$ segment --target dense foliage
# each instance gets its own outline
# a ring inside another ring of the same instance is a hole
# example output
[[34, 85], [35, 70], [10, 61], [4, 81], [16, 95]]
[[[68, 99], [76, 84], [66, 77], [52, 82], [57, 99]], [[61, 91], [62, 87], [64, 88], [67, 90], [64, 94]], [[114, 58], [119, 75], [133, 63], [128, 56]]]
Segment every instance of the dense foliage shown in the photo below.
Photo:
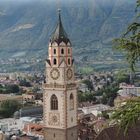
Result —
[[126, 71], [122, 70], [121, 70], [115, 75], [115, 79], [118, 84], [124, 82], [128, 84], [130, 83], [130, 76]]
[[101, 101], [102, 104], [106, 104], [110, 106], [114, 106], [114, 100], [117, 96], [117, 92], [119, 89], [117, 85], [111, 85], [109, 86], [108, 86], [104, 89], [102, 89], [102, 93], [103, 93]]
[[[127, 60], [129, 63], [132, 71], [135, 71], [136, 65], [136, 64], [140, 59], [140, 24], [139, 19], [140, 13], [137, 11], [137, 20], [129, 26], [126, 33], [120, 38], [116, 40], [116, 44], [118, 49], [125, 51]], [[133, 127], [139, 120], [140, 118], [140, 98], [139, 97], [135, 98], [134, 98], [128, 101], [125, 102], [127, 103], [115, 111], [112, 117], [119, 125], [121, 127], [119, 128], [124, 130], [124, 134], [126, 134], [129, 128]], [[139, 10], [138, 8], [140, 7], [140, 0], [138, 0], [137, 3], [137, 10]]]
[[0, 117], [2, 117], [7, 118], [12, 116], [14, 112], [18, 110], [21, 106], [21, 105], [18, 101], [14, 100], [4, 100], [6, 101], [2, 101], [0, 107]]
[[93, 89], [94, 88], [91, 80], [84, 80], [83, 83], [87, 85], [89, 91], [91, 92]]
[[132, 99], [126, 102], [126, 104], [118, 109], [118, 110], [113, 113], [112, 118], [114, 120], [119, 124], [121, 130], [122, 129], [124, 130], [124, 134], [126, 134], [126, 133], [130, 127], [134, 126], [137, 122], [138, 120], [139, 122], [140, 114], [140, 98], [136, 98]]
[[10, 85], [12, 84], [8, 85], [0, 85], [0, 94], [4, 94], [15, 93], [19, 93], [20, 89], [18, 85], [14, 84]]
[[[106, 88], [99, 89], [98, 91], [90, 92], [91, 91], [84, 93], [82, 92], [78, 92], [78, 101], [81, 102], [85, 102], [87, 101], [92, 102], [96, 102], [94, 103], [98, 102], [102, 102], [100, 103], [105, 104], [112, 106], [114, 106], [114, 100], [117, 96], [117, 92], [119, 88], [118, 89], [118, 85], [114, 84], [115, 85], [111, 85], [104, 87]], [[101, 100], [97, 100], [96, 97], [97, 96], [102, 96]]]
[[94, 94], [89, 92], [84, 93], [82, 92], [78, 92], [78, 100], [80, 103], [83, 102], [89, 101], [89, 102], [93, 101], [91, 102], [96, 102], [96, 98]]
[[20, 86], [31, 87], [31, 83], [25, 79], [20, 80], [19, 86], [20, 84]]
[[[116, 48], [120, 50], [125, 52], [126, 58], [128, 62], [130, 65], [131, 70], [135, 72], [136, 64], [140, 59], [140, 25], [139, 18], [140, 14], [138, 11], [136, 21], [129, 26], [128, 27], [126, 32], [119, 38], [115, 40], [116, 45], [115, 43]], [[138, 9], [140, 5], [140, 0], [138, 0], [137, 3], [137, 10], [140, 10]]]

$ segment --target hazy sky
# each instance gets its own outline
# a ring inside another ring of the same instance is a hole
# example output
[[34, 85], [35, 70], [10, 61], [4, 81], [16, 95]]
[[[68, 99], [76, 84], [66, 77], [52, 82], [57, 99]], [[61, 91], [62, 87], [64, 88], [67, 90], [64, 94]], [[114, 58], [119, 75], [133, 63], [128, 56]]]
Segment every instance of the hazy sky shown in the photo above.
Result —
[[36, 2], [34, 1], [43, 2], [52, 2], [55, 3], [53, 2], [57, 3], [61, 3], [62, 1], [66, 3], [70, 2], [74, 2], [79, 1], [77, 2], [87, 1], [85, 0], [0, 0], [0, 2], [19, 2], [17, 3], [22, 2]]
[[[25, 2], [25, 1], [28, 2], [28, 1], [37, 1], [37, 0], [0, 0], [0, 1], [4, 1], [5, 2], [5, 1], [12, 2], [12, 1], [20, 2], [21, 1], [21, 2]], [[38, 0], [38, 1], [45, 1], [45, 0]], [[48, 0], [46, 0], [47, 2]], [[49, 0], [49, 1], [51, 1]]]
[[[56, 2], [59, 2], [59, 1], [65, 1], [66, 2], [68, 1], [68, 2], [71, 2], [71, 1], [79, 1], [80, 2], [80, 1], [86, 1], [86, 0], [0, 0], [0, 1], [11, 1], [12, 2], [12, 1], [17, 1], [18, 2], [19, 1], [25, 2], [25, 1], [45, 1], [48, 2], [49, 1], [51, 2], [51, 1], [56, 1]], [[92, 1], [92, 0], [91, 1]], [[93, 1], [94, 1], [94, 0]]]
[[74, 2], [74, 3], [77, 2], [75, 3], [80, 4], [87, 1], [89, 2], [93, 2], [91, 3], [95, 2], [93, 3], [96, 4], [96, 2], [100, 1], [101, 3], [109, 5], [107, 4], [110, 4], [110, 2], [120, 1], [120, 3], [125, 2], [130, 3], [132, 3], [137, 0], [0, 0], [0, 2], [9, 2], [7, 3], [11, 2], [10, 3], [12, 2], [12, 4], [16, 3], [19, 4], [31, 2], [48, 2], [46, 3], [50, 2], [48, 3], [54, 3], [52, 4], [57, 3], [61, 5], [63, 3], [68, 4]]

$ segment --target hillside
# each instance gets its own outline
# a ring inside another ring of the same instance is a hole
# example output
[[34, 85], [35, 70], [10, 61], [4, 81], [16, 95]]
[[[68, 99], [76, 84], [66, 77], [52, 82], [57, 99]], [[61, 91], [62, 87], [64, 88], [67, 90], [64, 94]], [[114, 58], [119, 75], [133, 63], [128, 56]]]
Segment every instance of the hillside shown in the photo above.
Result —
[[[122, 55], [113, 52], [111, 42], [113, 38], [120, 36], [125, 30], [128, 24], [133, 21], [135, 5], [135, 1], [121, 0], [79, 0], [73, 0], [65, 1], [61, 0], [62, 18], [64, 26], [71, 40], [73, 45], [73, 49], [76, 61], [80, 66], [86, 65], [95, 67], [100, 66], [106, 62], [112, 67], [120, 66], [120, 62], [117, 60], [121, 60]], [[22, 1], [17, 2], [13, 0], [12, 2], [6, 1], [0, 1], [0, 58], [4, 60], [8, 58], [11, 59], [22, 59], [26, 58], [28, 60], [35, 59], [39, 59], [44, 60], [47, 56], [47, 47], [49, 38], [56, 24], [57, 18], [57, 12], [58, 6], [55, 0], [47, 0], [49, 1], [41, 0], [39, 1], [33, 0], [21, 2]], [[31, 68], [28, 64], [24, 69], [22, 63], [19, 62], [18, 69], [23, 70], [27, 70]], [[16, 65], [14, 69], [15, 71], [17, 66]], [[35, 63], [33, 67], [37, 65]]]

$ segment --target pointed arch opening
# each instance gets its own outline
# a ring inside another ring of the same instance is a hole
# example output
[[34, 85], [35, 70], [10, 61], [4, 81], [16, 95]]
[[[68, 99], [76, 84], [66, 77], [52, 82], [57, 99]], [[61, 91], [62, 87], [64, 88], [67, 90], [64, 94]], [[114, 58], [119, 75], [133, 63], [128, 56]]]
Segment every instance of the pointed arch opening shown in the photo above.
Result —
[[56, 54], [56, 49], [54, 49], [54, 54]]
[[68, 54], [70, 54], [70, 48], [68, 48]]
[[57, 63], [57, 61], [55, 57], [53, 60], [53, 64], [56, 65]]
[[70, 110], [74, 110], [74, 97], [72, 93], [70, 95]]
[[71, 63], [71, 59], [69, 57], [68, 59], [68, 65], [72, 64]]
[[64, 54], [64, 49], [62, 47], [61, 52], [61, 54]]
[[54, 93], [51, 97], [51, 110], [58, 110], [58, 100], [55, 94]]

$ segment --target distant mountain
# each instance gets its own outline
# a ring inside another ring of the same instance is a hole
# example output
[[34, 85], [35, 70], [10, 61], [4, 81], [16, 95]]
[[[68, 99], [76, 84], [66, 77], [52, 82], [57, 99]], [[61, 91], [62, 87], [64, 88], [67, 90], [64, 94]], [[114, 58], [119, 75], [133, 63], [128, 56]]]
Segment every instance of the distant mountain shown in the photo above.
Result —
[[[72, 0], [61, 0], [60, 5], [62, 12], [62, 18], [64, 26], [72, 42], [74, 54], [77, 61], [80, 65], [81, 61], [93, 67], [95, 62], [110, 61], [116, 61], [122, 57], [118, 54], [113, 52], [111, 47], [111, 43], [112, 39], [121, 35], [125, 30], [128, 24], [132, 23], [134, 16], [134, 12], [136, 4], [135, 0]], [[27, 0], [23, 2], [22, 0], [18, 1], [14, 0], [13, 1], [5, 0], [1, 0], [0, 3], [0, 58], [6, 59], [9, 58], [25, 58], [29, 59], [34, 58], [38, 58], [45, 59], [47, 56], [47, 51], [48, 41], [51, 34], [52, 33], [57, 21], [57, 15], [58, 3], [54, 0]]]

